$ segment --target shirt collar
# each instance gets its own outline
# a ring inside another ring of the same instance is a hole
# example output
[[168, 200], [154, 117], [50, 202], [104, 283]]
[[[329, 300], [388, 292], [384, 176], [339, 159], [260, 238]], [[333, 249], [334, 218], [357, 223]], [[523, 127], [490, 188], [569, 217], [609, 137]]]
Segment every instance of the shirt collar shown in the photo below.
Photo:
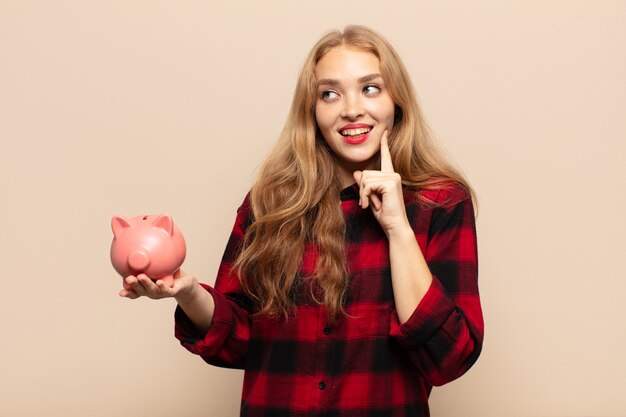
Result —
[[343, 189], [340, 193], [340, 197], [341, 201], [353, 200], [357, 200], [359, 197], [359, 187], [357, 183], [355, 183]]

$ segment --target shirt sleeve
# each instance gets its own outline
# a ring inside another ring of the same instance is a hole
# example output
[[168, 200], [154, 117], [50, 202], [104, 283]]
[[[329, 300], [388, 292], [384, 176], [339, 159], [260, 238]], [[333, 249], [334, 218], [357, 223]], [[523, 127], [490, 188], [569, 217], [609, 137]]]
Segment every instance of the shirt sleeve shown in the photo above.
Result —
[[242, 369], [244, 365], [249, 339], [251, 315], [251, 303], [241, 288], [238, 276], [232, 267], [239, 253], [245, 231], [250, 222], [249, 195], [238, 209], [236, 220], [218, 270], [216, 281], [214, 287], [201, 283], [203, 288], [211, 294], [214, 300], [215, 308], [210, 329], [204, 334], [197, 329], [181, 308], [177, 306], [175, 313], [175, 336], [186, 349], [193, 353], [201, 356], [207, 363], [217, 366]]
[[406, 323], [400, 324], [395, 310], [391, 317], [390, 334], [406, 348], [412, 361], [424, 377], [433, 385], [439, 386], [456, 379], [467, 371], [477, 359], [481, 351], [484, 329], [478, 289], [477, 245], [474, 212], [471, 198], [464, 191], [460, 199], [458, 188], [451, 197], [450, 191], [441, 191], [437, 200], [454, 198], [452, 206], [433, 208], [427, 245], [422, 249], [434, 281]]

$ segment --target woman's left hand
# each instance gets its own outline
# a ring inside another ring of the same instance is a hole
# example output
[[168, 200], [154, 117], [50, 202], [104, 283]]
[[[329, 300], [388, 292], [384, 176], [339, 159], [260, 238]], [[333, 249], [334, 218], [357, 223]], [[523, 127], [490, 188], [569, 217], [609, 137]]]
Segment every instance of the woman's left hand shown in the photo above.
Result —
[[360, 188], [360, 206], [364, 209], [370, 207], [375, 217], [385, 232], [388, 237], [395, 232], [410, 226], [406, 215], [400, 175], [394, 171], [393, 165], [388, 145], [387, 131], [385, 131], [381, 139], [380, 152], [381, 170], [373, 170], [355, 171], [353, 175]]

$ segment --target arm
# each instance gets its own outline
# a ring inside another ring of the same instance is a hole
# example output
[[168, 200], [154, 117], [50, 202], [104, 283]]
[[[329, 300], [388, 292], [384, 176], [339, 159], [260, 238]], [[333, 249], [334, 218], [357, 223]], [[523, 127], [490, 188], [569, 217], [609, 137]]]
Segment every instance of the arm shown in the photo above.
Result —
[[[468, 370], [478, 357], [482, 346], [483, 322], [478, 293], [476, 237], [473, 207], [468, 195], [459, 185], [453, 185], [449, 190], [442, 190], [434, 197], [437, 203], [447, 202], [446, 207], [433, 208], [427, 243], [423, 249], [418, 245], [417, 238], [410, 225], [403, 199], [401, 178], [394, 170], [385, 132], [381, 140], [381, 171], [356, 171], [354, 176], [360, 187], [360, 201], [362, 209], [371, 206], [372, 212], [388, 238], [392, 286], [396, 308], [391, 317], [390, 335], [405, 347], [412, 361], [423, 376], [433, 385], [441, 385], [458, 377]], [[421, 211], [419, 216], [427, 215], [425, 211]]]
[[120, 292], [120, 296], [133, 299], [143, 296], [153, 299], [170, 298], [174, 298], [189, 317], [197, 329], [206, 332], [210, 328], [215, 307], [214, 301], [212, 296], [202, 288], [195, 277], [181, 271], [175, 279], [172, 287], [168, 287], [163, 281], [153, 281], [144, 274], [126, 277], [125, 282], [129, 288], [125, 288]]
[[175, 298], [179, 306], [194, 325], [198, 329], [200, 333], [207, 333], [212, 324], [212, 320], [215, 308], [214, 300], [210, 293], [200, 286], [196, 280], [188, 293], [175, 295]]
[[412, 314], [430, 287], [433, 279], [429, 268], [419, 247], [412, 229], [408, 223], [406, 227], [400, 228], [392, 233], [388, 234], [390, 267], [392, 279], [392, 285], [397, 315], [400, 323], [406, 322]]
[[247, 226], [250, 221], [248, 196], [238, 210], [237, 217], [221, 262], [214, 287], [204, 284], [197, 285], [197, 293], [189, 298], [176, 299], [179, 303], [175, 313], [175, 335], [184, 347], [193, 353], [200, 355], [205, 361], [216, 366], [242, 368], [246, 357], [250, 331], [251, 313], [251, 304], [241, 288], [238, 276], [232, 267], [238, 255]]
[[215, 365], [229, 367], [243, 367], [249, 338], [250, 314], [250, 304], [239, 286], [239, 280], [232, 268], [233, 263], [237, 256], [245, 230], [250, 219], [248, 201], [247, 197], [238, 210], [237, 218], [218, 271], [215, 288], [199, 283], [196, 278], [183, 272], [174, 281], [170, 288], [161, 281], [154, 282], [145, 275], [130, 276], [125, 279], [125, 288], [120, 292], [120, 296], [132, 299], [144, 296], [154, 299], [173, 297], [178, 303], [175, 315], [175, 335], [188, 350], [199, 355], [207, 362]]
[[[432, 283], [409, 318], [403, 322], [391, 315], [391, 335], [406, 348], [412, 361], [426, 379], [433, 385], [441, 385], [460, 376], [468, 370], [477, 359], [481, 351], [484, 329], [477, 282], [477, 249], [473, 206], [470, 198], [456, 197], [457, 202], [452, 208], [433, 208], [428, 239], [424, 251], [424, 258], [432, 275]], [[441, 198], [452, 193], [459, 195], [459, 189], [451, 191], [443, 191], [439, 193]]]
[[372, 212], [388, 238], [389, 244], [389, 253], [392, 284], [397, 313], [401, 322], [405, 322], [410, 316], [426, 293], [432, 282], [432, 277], [428, 266], [417, 243], [414, 232], [408, 220], [404, 203], [401, 178], [394, 170], [393, 164], [388, 145], [388, 133], [386, 130], [381, 138], [380, 159], [380, 171], [358, 171], [353, 174], [360, 188], [360, 204], [362, 208], [371, 207]]

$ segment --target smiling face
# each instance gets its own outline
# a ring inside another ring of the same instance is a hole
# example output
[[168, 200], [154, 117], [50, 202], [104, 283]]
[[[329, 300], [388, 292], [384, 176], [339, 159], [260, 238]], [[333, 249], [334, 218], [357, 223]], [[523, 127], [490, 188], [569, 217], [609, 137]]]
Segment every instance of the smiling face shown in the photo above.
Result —
[[379, 59], [371, 53], [345, 46], [340, 46], [332, 49], [320, 59], [315, 68], [315, 76], [317, 84], [317, 97], [315, 109], [315, 115], [318, 126], [326, 142], [336, 156], [343, 187], [355, 183], [352, 174], [355, 170], [376, 169], [379, 157], [380, 141], [385, 130], [392, 131], [395, 106], [381, 75]]

